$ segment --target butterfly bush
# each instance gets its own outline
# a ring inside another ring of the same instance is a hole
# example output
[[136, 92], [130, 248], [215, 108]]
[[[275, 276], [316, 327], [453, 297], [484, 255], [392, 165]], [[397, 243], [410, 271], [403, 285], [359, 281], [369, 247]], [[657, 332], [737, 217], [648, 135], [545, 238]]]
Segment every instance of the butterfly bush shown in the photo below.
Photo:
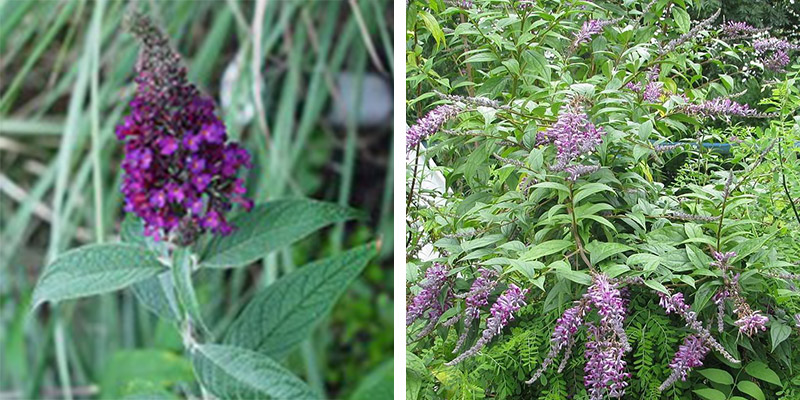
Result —
[[421, 142], [436, 132], [449, 120], [455, 117], [461, 110], [461, 108], [450, 104], [446, 104], [438, 106], [421, 118], [413, 125], [407, 129], [406, 146], [409, 152]]
[[[775, 160], [776, 133], [780, 116], [789, 127], [793, 108], [780, 101], [791, 79], [770, 72], [768, 85], [760, 69], [748, 69], [757, 62], [791, 71], [793, 44], [743, 22], [725, 22], [717, 9], [707, 18], [687, 24], [679, 3], [633, 2], [611, 9], [563, 3], [524, 3], [524, 15], [552, 14], [534, 26], [515, 18], [524, 2], [501, 3], [475, 0], [475, 8], [492, 12], [458, 14], [458, 18], [437, 18], [447, 39], [446, 58], [420, 13], [408, 36], [409, 76], [436, 76], [408, 90], [429, 98], [433, 94], [453, 108], [434, 109], [433, 123], [413, 125], [408, 140], [415, 145], [419, 136], [447, 135], [447, 141], [420, 153], [436, 166], [422, 175], [408, 174], [410, 247], [428, 246], [453, 263], [453, 283], [439, 294], [451, 309], [437, 337], [414, 342], [410, 348], [432, 371], [460, 377], [486, 397], [511, 398], [515, 396], [594, 399], [658, 397], [657, 390], [676, 395], [709, 385], [696, 368], [726, 368], [759, 358], [773, 367], [789, 355], [785, 344], [766, 355], [754, 351], [770, 347], [766, 327], [800, 326], [800, 315], [791, 301], [774, 297], [775, 290], [798, 290], [789, 282], [796, 274], [774, 268], [764, 272], [766, 262], [780, 264], [788, 247], [756, 241], [770, 233], [784, 235], [795, 227], [784, 221], [786, 201], [776, 209], [764, 184], [769, 174], [759, 165]], [[739, 71], [745, 71], [763, 82], [762, 92], [774, 94], [758, 103], [744, 101]], [[459, 397], [454, 384], [436, 378], [429, 388], [442, 397]], [[413, 202], [415, 189], [435, 192], [430, 203]], [[520, 376], [530, 376], [521, 391], [507, 384]], [[472, 68], [471, 74], [450, 73], [454, 62]], [[603, 41], [603, 51], [589, 52], [591, 40]], [[493, 290], [509, 286], [492, 304]], [[444, 364], [459, 370], [440, 369], [451, 353], [459, 355]], [[513, 51], [507, 44], [524, 43], [524, 50]], [[749, 200], [754, 189], [760, 203]], [[604, 29], [619, 22], [620, 30]], [[751, 222], [754, 212], [764, 220]], [[468, 333], [481, 328], [477, 339]], [[513, 335], [497, 338], [504, 329]], [[431, 191], [433, 181], [444, 182]]]
[[240, 168], [252, 168], [249, 153], [237, 144], [229, 141], [225, 126], [215, 113], [215, 102], [187, 81], [185, 68], [179, 55], [169, 46], [167, 38], [144, 16], [134, 16], [131, 30], [143, 44], [136, 66], [136, 94], [130, 105], [130, 113], [116, 129], [117, 138], [124, 142], [125, 157], [122, 162], [124, 174], [121, 190], [125, 197], [125, 210], [141, 217], [145, 224], [145, 234], [158, 239], [177, 233], [184, 242], [206, 230], [224, 235], [229, 234], [233, 228], [227, 221], [225, 215], [236, 203], [248, 210], [252, 207], [252, 201], [244, 197], [246, 191], [243, 180], [236, 177]]
[[438, 306], [435, 306], [438, 300], [438, 296], [447, 280], [447, 268], [442, 264], [436, 263], [430, 267], [426, 271], [424, 280], [419, 285], [423, 288], [411, 301], [406, 313], [406, 326], [410, 325], [415, 321], [422, 316], [426, 310], [433, 309], [433, 314], [438, 313]]

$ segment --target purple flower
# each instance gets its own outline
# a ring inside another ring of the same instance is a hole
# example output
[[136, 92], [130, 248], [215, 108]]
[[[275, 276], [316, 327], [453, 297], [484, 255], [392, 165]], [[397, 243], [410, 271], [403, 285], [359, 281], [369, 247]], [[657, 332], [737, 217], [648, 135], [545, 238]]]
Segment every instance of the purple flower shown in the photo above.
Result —
[[604, 398], [619, 398], [623, 396], [628, 385], [626, 381], [631, 375], [625, 371], [626, 363], [624, 359], [624, 355], [628, 348], [627, 342], [623, 343], [608, 335], [604, 328], [592, 324], [588, 324], [589, 337], [585, 345], [584, 356], [586, 360], [584, 368], [584, 384], [588, 391], [591, 400], [600, 400]]
[[551, 346], [548, 354], [540, 367], [526, 383], [530, 384], [536, 381], [555, 359], [563, 349], [565, 353], [559, 372], [565, 366], [571, 354], [571, 350], [575, 340], [575, 335], [584, 322], [584, 319], [590, 308], [585, 300], [575, 302], [574, 306], [564, 311], [561, 317], [556, 321], [556, 325], [551, 336]]
[[624, 87], [634, 92], [639, 93], [642, 89], [641, 85], [640, 83], [628, 82]]
[[764, 57], [762, 60], [764, 67], [773, 71], [779, 72], [783, 72], [785, 66], [789, 64], [790, 60], [788, 53], [784, 50], [776, 50], [773, 54], [768, 57]]
[[454, 105], [445, 104], [438, 106], [421, 118], [413, 125], [407, 129], [407, 153], [415, 147], [422, 141], [435, 133], [450, 119], [455, 117], [462, 109]]
[[581, 155], [592, 152], [602, 143], [602, 137], [605, 133], [602, 127], [596, 127], [584, 112], [576, 111], [574, 106], [568, 106], [565, 111], [559, 115], [558, 119], [551, 127], [537, 135], [537, 144], [541, 145], [553, 143], [557, 149], [556, 164], [551, 168], [555, 170], [562, 170], [572, 161]]
[[[468, 293], [462, 297], [457, 295], [454, 297], [461, 297], [465, 298], [466, 307], [464, 311], [463, 322], [465, 328], [455, 346], [454, 353], [461, 347], [467, 338], [470, 324], [475, 320], [480, 318], [480, 308], [488, 305], [488, 298], [490, 294], [494, 289], [498, 282], [492, 278], [497, 277], [497, 272], [490, 269], [482, 268], [477, 272], [481, 275], [474, 280]], [[444, 324], [447, 326], [454, 324], [458, 319], [457, 315]]]
[[750, 336], [759, 332], [760, 331], [766, 331], [766, 323], [768, 322], [768, 318], [760, 314], [760, 311], [756, 310], [746, 310], [750, 312], [744, 312], [742, 316], [734, 323], [739, 328], [740, 332]]
[[716, 98], [700, 104], [688, 104], [680, 106], [678, 109], [690, 115], [694, 115], [713, 118], [721, 116], [734, 116], [758, 118], [764, 118], [773, 116], [775, 114], [768, 114], [760, 113], [746, 104], [742, 104], [735, 102], [728, 98]]
[[116, 129], [117, 137], [124, 142], [125, 157], [121, 165], [125, 172], [121, 189], [125, 197], [125, 210], [136, 214], [144, 220], [146, 234], [158, 239], [174, 233], [180, 244], [190, 244], [203, 230], [226, 235], [233, 230], [223, 215], [235, 203], [251, 203], [242, 197], [243, 193], [234, 191], [235, 173], [243, 166], [249, 168], [249, 161], [235, 160], [225, 166], [234, 173], [223, 177], [218, 169], [203, 171], [208, 165], [220, 165], [227, 149], [239, 147], [232, 143], [226, 143], [225, 127], [215, 113], [213, 99], [203, 95], [186, 78], [186, 68], [182, 65], [180, 56], [169, 46], [167, 38], [144, 16], [134, 14], [131, 25], [132, 33], [140, 39], [143, 45], [136, 67], [137, 90], [134, 99], [130, 103], [131, 112]]
[[508, 289], [502, 294], [498, 298], [491, 308], [490, 312], [491, 316], [487, 319], [486, 326], [481, 336], [474, 346], [446, 364], [444, 364], [450, 366], [455, 365], [468, 358], [476, 354], [495, 336], [504, 328], [513, 317], [513, 313], [517, 311], [526, 304], [524, 298], [529, 289], [521, 289], [514, 284], [510, 284]]
[[432, 308], [435, 303], [437, 303], [437, 298], [443, 286], [447, 279], [447, 270], [445, 266], [436, 262], [435, 264], [427, 269], [425, 278], [420, 284], [422, 289], [412, 300], [406, 314], [406, 325], [408, 326], [422, 316], [425, 311]]
[[753, 40], [753, 47], [757, 54], [761, 55], [769, 51], [781, 51], [800, 50], [800, 45], [793, 44], [785, 40], [772, 37], [766, 38]]
[[749, 36], [765, 31], [765, 29], [756, 28], [745, 22], [738, 22], [730, 21], [722, 27], [722, 34], [728, 39], [730, 39], [742, 37]]
[[685, 338], [683, 343], [679, 348], [670, 364], [672, 371], [669, 377], [660, 385], [659, 390], [663, 391], [672, 385], [679, 379], [685, 381], [692, 368], [696, 368], [703, 365], [703, 359], [710, 350], [701, 338], [696, 335], [690, 335]]
[[584, 22], [579, 32], [575, 36], [570, 47], [571, 52], [578, 48], [581, 44], [586, 43], [590, 40], [592, 36], [603, 31], [604, 27], [617, 22], [617, 20], [600, 20], [592, 19]]
[[600, 169], [600, 165], [571, 165], [564, 168], [564, 171], [568, 173], [567, 180], [574, 182], [580, 177], [584, 175], [593, 173]]

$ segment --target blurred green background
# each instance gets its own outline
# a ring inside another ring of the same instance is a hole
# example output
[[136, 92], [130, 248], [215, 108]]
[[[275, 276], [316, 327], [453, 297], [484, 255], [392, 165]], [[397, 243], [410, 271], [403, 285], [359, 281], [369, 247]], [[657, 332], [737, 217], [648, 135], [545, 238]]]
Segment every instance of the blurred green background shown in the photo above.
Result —
[[241, 141], [254, 157], [254, 167], [247, 176], [248, 194], [257, 202], [288, 196], [306, 196], [350, 205], [369, 212], [370, 220], [331, 227], [250, 267], [224, 271], [202, 270], [195, 279], [205, 318], [219, 336], [256, 291], [294, 267], [380, 236], [382, 252], [336, 306], [330, 317], [300, 349], [288, 357], [287, 366], [331, 398], [381, 398], [373, 384], [392, 374], [392, 198], [391, 141], [392, 4], [389, 0], [309, 1], [94, 1], [86, 0], [38, 1], [0, 0], [0, 399], [59, 398], [118, 398], [139, 394], [185, 398], [192, 389], [193, 376], [176, 330], [139, 306], [130, 290], [29, 313], [32, 288], [45, 263], [64, 250], [87, 243], [117, 240], [121, 217], [121, 146], [113, 133], [134, 93], [133, 75], [139, 44], [121, 27], [124, 14], [132, 7], [146, 13], [165, 29], [188, 66], [190, 80], [216, 99], [230, 136]]

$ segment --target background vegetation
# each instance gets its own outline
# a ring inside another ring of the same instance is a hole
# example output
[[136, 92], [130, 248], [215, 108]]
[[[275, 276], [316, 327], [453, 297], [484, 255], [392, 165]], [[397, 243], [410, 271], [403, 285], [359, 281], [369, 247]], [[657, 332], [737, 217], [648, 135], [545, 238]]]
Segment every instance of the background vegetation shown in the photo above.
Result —
[[121, 146], [113, 134], [134, 92], [133, 74], [139, 44], [121, 26], [128, 7], [139, 7], [163, 26], [188, 65], [189, 79], [217, 100], [230, 135], [241, 141], [254, 157], [254, 167], [247, 178], [249, 196], [258, 202], [288, 196], [306, 196], [350, 205], [369, 212], [370, 221], [336, 226], [263, 260], [259, 265], [230, 271], [203, 271], [196, 281], [205, 319], [216, 333], [223, 331], [258, 288], [269, 284], [289, 269], [380, 236], [383, 244], [381, 256], [347, 292], [329, 319], [302, 348], [289, 356], [289, 366], [317, 389], [331, 397], [369, 398], [371, 382], [391, 374], [392, 330], [392, 221], [391, 124], [364, 124], [360, 103], [375, 100], [362, 96], [362, 88], [390, 81], [392, 70], [391, 1], [307, 2], [268, 2], [259, 14], [257, 1], [0, 1], [0, 252], [0, 398], [118, 398], [143, 392], [163, 398], [184, 397], [193, 378], [176, 331], [138, 305], [130, 291], [30, 313], [31, 290], [44, 264], [72, 246], [117, 238], [121, 220]]
[[[458, 113], [409, 153], [406, 180], [408, 211], [407, 291], [409, 302], [428, 284], [424, 275], [433, 263], [446, 264], [449, 276], [431, 304], [449, 310], [431, 320], [438, 328], [419, 338], [429, 322], [423, 318], [407, 327], [407, 398], [494, 398], [585, 399], [583, 354], [586, 329], [579, 331], [572, 358], [559, 374], [560, 356], [540, 380], [526, 384], [548, 353], [556, 320], [585, 292], [592, 281], [590, 270], [614, 277], [643, 278], [645, 284], [628, 286], [628, 311], [624, 324], [631, 350], [625, 354], [629, 379], [625, 399], [796, 399], [800, 394], [800, 341], [793, 315], [800, 311], [796, 281], [773, 278], [775, 273], [798, 272], [800, 219], [793, 210], [800, 205], [799, 147], [800, 129], [797, 51], [783, 73], [767, 70], [753, 51], [752, 38], [726, 40], [720, 32], [724, 22], [743, 20], [770, 29], [768, 35], [783, 38], [797, 34], [797, 3], [784, 2], [675, 1], [410, 1], [407, 17], [407, 124], [411, 126], [442, 104], [458, 107]], [[514, 314], [514, 319], [476, 355], [456, 365], [445, 365], [481, 337], [490, 309], [482, 306], [480, 323], [447, 327], [443, 323], [466, 308], [465, 302], [449, 295], [467, 294], [480, 268], [491, 268], [501, 275], [488, 300], [490, 306], [511, 283], [528, 290], [527, 305]], [[679, 317], [665, 313], [655, 292], [680, 292], [727, 350], [742, 362], [731, 363], [714, 351], [682, 381], [662, 392], [657, 389], [669, 375], [674, 354], [689, 331]], [[536, 140], [572, 107], [586, 113], [588, 120], [606, 130], [601, 144], [570, 162], [597, 168], [573, 182], [554, 167], [555, 147]], [[717, 332], [714, 296], [724, 279], [719, 269], [709, 265], [714, 250], [738, 252], [733, 271], [740, 274], [741, 290], [750, 305], [769, 317], [767, 330], [749, 338], [733, 326], [737, 314], [728, 306], [722, 332]], [[687, 112], [684, 106], [728, 98], [772, 115], [768, 118], [741, 118], [720, 113], [711, 118]], [[589, 20], [607, 21], [608, 25], [574, 44]], [[649, 83], [658, 84], [658, 96], [645, 101], [640, 90]], [[458, 350], [455, 343], [466, 329], [468, 343]], [[669, 52], [671, 40], [678, 40], [677, 50]], [[703, 25], [719, 9], [720, 16]], [[638, 92], [626, 83], [641, 85]]]

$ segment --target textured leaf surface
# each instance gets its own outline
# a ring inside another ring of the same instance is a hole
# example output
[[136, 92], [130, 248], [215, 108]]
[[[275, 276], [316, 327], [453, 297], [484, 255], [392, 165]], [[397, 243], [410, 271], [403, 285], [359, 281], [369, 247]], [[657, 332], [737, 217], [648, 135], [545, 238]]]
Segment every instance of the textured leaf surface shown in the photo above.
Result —
[[362, 271], [370, 259], [376, 255], [376, 244], [369, 244], [351, 250], [336, 256], [309, 264], [280, 279], [256, 295], [232, 325], [223, 342], [262, 352], [279, 360], [308, 336], [322, 317], [326, 315], [346, 288]]
[[282, 399], [314, 399], [319, 398], [308, 385], [268, 356], [245, 349], [231, 346], [212, 344], [197, 346], [192, 356], [192, 360], [196, 374], [204, 387], [220, 399], [263, 399], [267, 398]]
[[64, 253], [45, 268], [34, 291], [34, 307], [46, 301], [54, 302], [115, 291], [154, 276], [166, 270], [165, 266], [159, 262], [154, 254], [138, 246], [129, 244], [98, 244], [81, 247]]
[[393, 360], [391, 359], [384, 362], [363, 378], [351, 396], [349, 400], [362, 400], [385, 399], [389, 399], [393, 398]]
[[291, 244], [328, 225], [358, 217], [362, 214], [354, 210], [333, 204], [298, 198], [273, 201], [255, 207], [251, 212], [240, 215], [231, 221], [237, 230], [227, 236], [216, 236], [209, 244], [203, 254], [201, 264], [206, 267], [221, 268], [244, 265]]

